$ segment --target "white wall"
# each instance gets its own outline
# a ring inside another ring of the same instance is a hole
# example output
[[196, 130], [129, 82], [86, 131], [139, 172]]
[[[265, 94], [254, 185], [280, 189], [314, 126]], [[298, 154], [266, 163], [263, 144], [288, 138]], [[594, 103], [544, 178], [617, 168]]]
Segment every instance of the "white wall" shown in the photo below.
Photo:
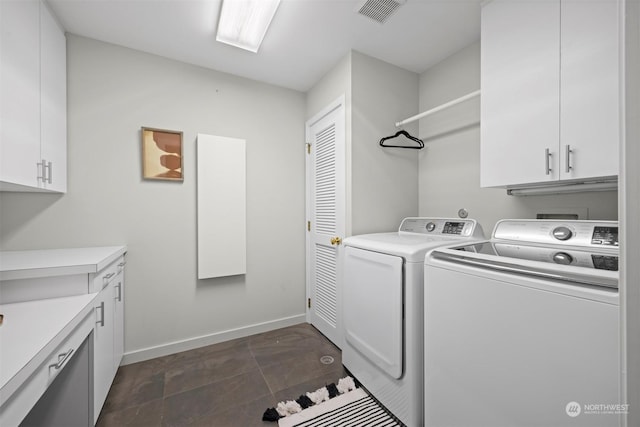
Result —
[[[418, 105], [418, 75], [353, 50], [336, 64], [307, 94], [307, 119], [312, 117], [341, 95], [345, 94], [346, 112], [346, 160], [347, 164], [346, 179], [346, 235], [396, 230], [403, 217], [417, 215], [417, 185], [418, 151], [398, 149], [382, 148], [378, 145], [380, 138], [394, 134], [397, 130], [395, 122], [416, 114]], [[413, 124], [404, 128], [417, 136], [417, 126]]]
[[[420, 136], [425, 140], [427, 148], [421, 152], [419, 163], [419, 212], [420, 216], [457, 217], [458, 209], [466, 208], [470, 217], [479, 221], [488, 237], [496, 222], [504, 218], [535, 218], [537, 213], [571, 212], [586, 213], [585, 219], [617, 219], [617, 191], [545, 196], [516, 197], [507, 195], [504, 189], [480, 188], [480, 118], [479, 99], [477, 97], [420, 120]], [[425, 111], [480, 88], [480, 43], [476, 42], [449, 57], [420, 75], [420, 111]]]
[[[383, 137], [394, 135], [399, 129], [394, 126], [396, 122], [416, 114], [418, 107], [418, 75], [390, 64], [357, 52], [352, 53], [352, 127], [351, 144], [352, 210], [352, 234], [359, 234], [392, 231], [398, 227], [402, 219], [408, 216], [416, 216], [418, 211], [418, 161], [420, 150], [379, 147], [379, 140]], [[403, 127], [411, 134], [417, 136], [417, 123]], [[404, 136], [389, 143], [405, 143]]]
[[[1, 194], [0, 248], [6, 250], [127, 244], [129, 249], [126, 279], [126, 350], [130, 361], [304, 320], [305, 307], [304, 234], [304, 140], [305, 102], [304, 94], [76, 36], [68, 36], [68, 194], [60, 196], [41, 194]], [[197, 132], [239, 138], [247, 140], [247, 275], [198, 281], [196, 278], [196, 177], [195, 140]], [[184, 131], [184, 183], [141, 180], [140, 126]], [[139, 351], [172, 343], [176, 345], [147, 352]]]
[[[352, 52], [349, 52], [332, 67], [306, 94], [306, 120], [310, 119], [339, 97], [345, 94], [345, 102], [348, 107], [351, 103], [351, 80]], [[347, 118], [350, 118], [350, 111], [346, 111]], [[347, 134], [351, 133], [348, 128]]]

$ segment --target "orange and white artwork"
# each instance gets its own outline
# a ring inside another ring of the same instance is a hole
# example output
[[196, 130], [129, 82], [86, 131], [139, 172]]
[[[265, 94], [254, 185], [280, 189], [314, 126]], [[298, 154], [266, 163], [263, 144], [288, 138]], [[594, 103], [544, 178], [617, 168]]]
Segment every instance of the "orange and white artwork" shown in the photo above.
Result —
[[142, 150], [143, 178], [148, 179], [183, 181], [182, 143], [182, 132], [142, 127]]

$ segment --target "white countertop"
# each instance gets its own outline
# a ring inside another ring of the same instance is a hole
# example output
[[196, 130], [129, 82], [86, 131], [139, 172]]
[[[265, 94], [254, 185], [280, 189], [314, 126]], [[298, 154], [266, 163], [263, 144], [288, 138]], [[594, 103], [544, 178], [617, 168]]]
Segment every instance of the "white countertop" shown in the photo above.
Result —
[[93, 310], [93, 301], [98, 293], [81, 295], [0, 305], [0, 311], [4, 316], [4, 321], [0, 328], [0, 403], [6, 401], [17, 389], [86, 316]]
[[0, 280], [25, 279], [66, 275], [95, 273], [101, 270], [127, 251], [126, 246], [111, 246], [107, 247], [98, 247], [18, 251], [0, 251]]

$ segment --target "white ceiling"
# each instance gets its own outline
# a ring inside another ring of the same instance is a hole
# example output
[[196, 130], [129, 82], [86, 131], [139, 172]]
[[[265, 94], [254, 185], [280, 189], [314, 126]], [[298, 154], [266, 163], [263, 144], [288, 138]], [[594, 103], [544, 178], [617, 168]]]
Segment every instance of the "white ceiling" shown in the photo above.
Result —
[[408, 0], [383, 25], [354, 12], [361, 0], [282, 0], [258, 54], [255, 54], [214, 41], [221, 0], [47, 0], [65, 29], [70, 33], [127, 47], [185, 62], [301, 91], [307, 91], [348, 52], [352, 49], [417, 73], [421, 72], [453, 53], [479, 39], [480, 25], [480, 0]]

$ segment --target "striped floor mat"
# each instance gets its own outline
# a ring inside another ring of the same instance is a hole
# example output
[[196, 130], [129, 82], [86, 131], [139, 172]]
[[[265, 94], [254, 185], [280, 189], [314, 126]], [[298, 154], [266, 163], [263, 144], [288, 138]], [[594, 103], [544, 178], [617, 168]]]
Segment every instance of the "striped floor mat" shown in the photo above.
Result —
[[306, 409], [299, 413], [278, 420], [279, 427], [403, 427], [403, 424], [393, 417], [362, 389], [359, 388], [312, 407]]

